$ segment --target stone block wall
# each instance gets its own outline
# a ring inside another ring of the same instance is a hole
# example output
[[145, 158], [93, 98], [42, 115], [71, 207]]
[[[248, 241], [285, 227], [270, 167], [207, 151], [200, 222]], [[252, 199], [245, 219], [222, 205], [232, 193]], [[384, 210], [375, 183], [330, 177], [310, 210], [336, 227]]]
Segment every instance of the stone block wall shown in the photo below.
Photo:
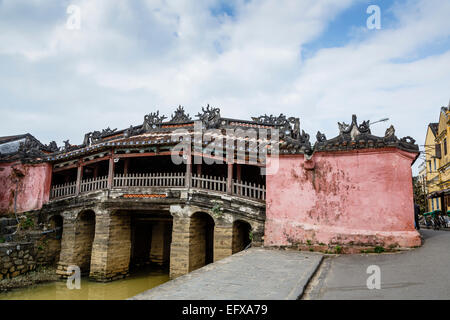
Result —
[[214, 261], [217, 261], [227, 257], [233, 254], [232, 248], [233, 238], [233, 227], [230, 225], [216, 225], [214, 233]]
[[67, 276], [67, 269], [69, 265], [78, 266], [80, 269], [82, 274], [88, 274], [90, 268], [92, 248], [96, 224], [95, 219], [95, 215], [92, 211], [88, 213], [84, 213], [77, 217], [75, 213], [67, 214], [64, 218], [60, 258], [58, 264], [57, 273], [63, 277]]
[[205, 231], [206, 225], [206, 221], [200, 217], [194, 216], [190, 218], [189, 240], [189, 272], [197, 269], [205, 265], [206, 236]]
[[91, 263], [90, 278], [100, 281], [108, 281], [122, 278], [128, 275], [131, 252], [131, 225], [130, 216], [122, 213], [110, 214], [107, 212], [97, 212], [96, 225], [96, 232], [93, 247]]
[[175, 278], [185, 274], [189, 272], [189, 244], [190, 234], [189, 230], [190, 218], [183, 216], [178, 216], [174, 215], [173, 219], [172, 238], [170, 253], [170, 278]]
[[4, 279], [8, 279], [19, 275], [35, 269], [36, 267], [34, 244], [30, 242], [26, 243], [6, 243], [0, 244], [0, 280]]

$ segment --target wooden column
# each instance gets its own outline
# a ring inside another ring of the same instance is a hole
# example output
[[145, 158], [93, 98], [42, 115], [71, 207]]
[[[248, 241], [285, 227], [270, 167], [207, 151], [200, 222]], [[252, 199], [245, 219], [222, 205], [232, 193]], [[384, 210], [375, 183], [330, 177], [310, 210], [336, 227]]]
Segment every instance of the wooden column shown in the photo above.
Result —
[[108, 180], [107, 185], [108, 183], [108, 189], [111, 189], [113, 185], [114, 169], [114, 159], [112, 155], [111, 156], [109, 160]]
[[190, 148], [189, 149], [186, 153], [187, 157], [186, 162], [186, 169], [185, 182], [185, 186], [186, 188], [190, 188], [191, 186], [192, 168], [192, 157], [191, 153]]
[[77, 196], [80, 192], [81, 188], [81, 182], [83, 174], [83, 166], [81, 162], [79, 164], [78, 162], [77, 173], [76, 190], [76, 194]]
[[[240, 164], [236, 164], [237, 168], [236, 166], [236, 180], [238, 181], [242, 181], [241, 175], [241, 171], [242, 165]], [[241, 192], [241, 187], [238, 187], [237, 190], [237, 192], [240, 196]]]
[[127, 175], [128, 174], [129, 160], [130, 160], [129, 158], [125, 158], [124, 161], [124, 175]]
[[228, 194], [232, 194], [232, 188], [233, 170], [233, 163], [228, 163], [227, 166], [228, 171], [227, 174], [227, 192]]

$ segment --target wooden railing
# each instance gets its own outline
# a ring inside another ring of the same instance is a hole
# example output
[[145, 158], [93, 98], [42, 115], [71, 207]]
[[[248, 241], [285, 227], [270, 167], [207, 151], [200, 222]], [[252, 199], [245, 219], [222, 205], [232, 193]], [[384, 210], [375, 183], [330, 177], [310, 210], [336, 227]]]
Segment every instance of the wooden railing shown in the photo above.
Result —
[[119, 174], [114, 176], [113, 187], [119, 188], [124, 187], [185, 187], [185, 173], [137, 173], [135, 174]]
[[68, 183], [57, 185], [52, 186], [51, 191], [50, 198], [53, 199], [62, 198], [74, 195], [76, 194], [76, 182], [71, 182], [69, 183]]
[[81, 193], [104, 189], [108, 188], [107, 187], [108, 181], [108, 176], [104, 176], [102, 177], [94, 178], [82, 180], [80, 187], [80, 191]]
[[237, 196], [251, 198], [265, 201], [266, 199], [266, 190], [264, 185], [260, 185], [255, 183], [250, 183], [242, 181], [237, 181], [233, 180], [232, 185], [232, 194]]
[[[223, 177], [218, 177], [203, 175], [192, 174], [190, 187], [194, 189], [206, 190], [223, 193], [230, 193], [236, 196], [262, 201], [266, 201], [266, 193], [265, 186], [241, 181], [231, 180], [231, 190], [227, 190], [227, 179]], [[185, 173], [136, 173], [134, 174], [116, 174], [113, 179], [113, 188], [135, 188], [158, 187], [178, 187], [182, 188], [186, 187], [186, 178]], [[108, 176], [82, 180], [80, 186], [80, 193], [106, 189], [108, 188]], [[51, 190], [51, 199], [55, 199], [77, 195], [76, 182], [53, 186]]]
[[197, 189], [202, 189], [221, 192], [227, 192], [227, 182], [226, 178], [209, 176], [205, 175], [199, 175], [193, 174], [192, 176], [192, 180], [191, 187]]

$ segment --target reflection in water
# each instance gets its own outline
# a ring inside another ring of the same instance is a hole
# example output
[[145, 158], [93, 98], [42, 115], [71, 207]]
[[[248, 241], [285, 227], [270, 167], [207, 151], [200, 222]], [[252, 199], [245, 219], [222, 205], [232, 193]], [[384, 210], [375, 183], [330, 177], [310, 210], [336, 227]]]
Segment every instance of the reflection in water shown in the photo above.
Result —
[[86, 278], [81, 279], [81, 289], [68, 290], [65, 280], [46, 284], [41, 284], [26, 288], [13, 290], [5, 293], [0, 293], [0, 300], [117, 300], [126, 299], [147, 290], [157, 286], [169, 280], [169, 276], [167, 272], [161, 271], [145, 271], [143, 270], [131, 275], [127, 278], [106, 283], [102, 283], [90, 281]]

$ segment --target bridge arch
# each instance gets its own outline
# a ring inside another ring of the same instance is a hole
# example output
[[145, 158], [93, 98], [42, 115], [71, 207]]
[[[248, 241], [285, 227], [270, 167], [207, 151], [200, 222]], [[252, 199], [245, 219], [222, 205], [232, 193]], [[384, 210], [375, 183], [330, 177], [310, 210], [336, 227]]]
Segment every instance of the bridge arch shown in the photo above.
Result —
[[87, 209], [79, 212], [76, 219], [75, 248], [74, 247], [75, 253], [76, 262], [80, 269], [83, 274], [88, 274], [90, 270], [91, 257], [94, 238], [95, 234], [96, 220], [96, 213], [91, 209]]
[[189, 233], [189, 271], [192, 271], [210, 263], [214, 262], [214, 232], [216, 223], [213, 217], [209, 213], [201, 211], [197, 211], [190, 216]]
[[250, 223], [244, 220], [238, 219], [233, 222], [232, 235], [232, 254], [242, 251], [250, 245], [252, 241], [252, 227]]

